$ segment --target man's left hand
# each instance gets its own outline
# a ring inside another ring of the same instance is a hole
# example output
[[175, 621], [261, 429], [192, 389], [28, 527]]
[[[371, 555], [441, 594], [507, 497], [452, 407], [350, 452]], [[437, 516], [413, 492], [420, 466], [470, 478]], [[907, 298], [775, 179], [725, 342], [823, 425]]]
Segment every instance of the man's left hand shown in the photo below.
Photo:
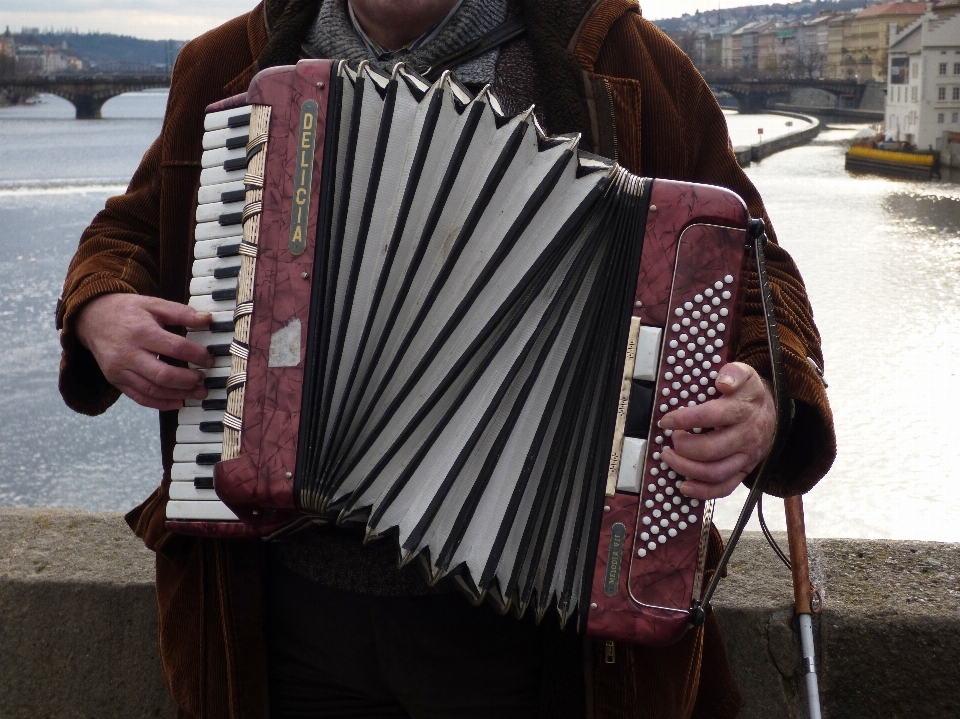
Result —
[[[667, 414], [660, 421], [660, 428], [674, 430], [671, 439], [674, 448], [663, 451], [662, 458], [679, 475], [687, 477], [680, 490], [686, 496], [699, 499], [710, 499], [728, 496], [767, 454], [772, 444], [776, 420], [775, 408], [771, 387], [750, 366], [740, 363], [729, 363], [719, 370], [716, 382], [720, 397], [697, 406], [681, 408]], [[714, 431], [697, 434], [691, 431], [695, 428], [714, 428]]]

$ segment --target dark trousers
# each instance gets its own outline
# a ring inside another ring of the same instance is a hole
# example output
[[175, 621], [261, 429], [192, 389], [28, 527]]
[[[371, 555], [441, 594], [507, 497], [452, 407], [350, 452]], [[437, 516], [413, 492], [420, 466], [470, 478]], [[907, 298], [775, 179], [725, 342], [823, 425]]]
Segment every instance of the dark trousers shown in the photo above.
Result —
[[345, 592], [319, 585], [272, 562], [266, 576], [266, 626], [271, 717], [275, 719], [311, 719], [325, 717], [376, 719], [505, 719], [549, 716], [553, 719], [582, 719], [585, 713], [582, 642], [574, 633], [549, 625], [536, 627], [528, 615], [524, 620], [499, 616], [488, 607], [472, 608], [458, 592], [412, 597], [383, 597]]

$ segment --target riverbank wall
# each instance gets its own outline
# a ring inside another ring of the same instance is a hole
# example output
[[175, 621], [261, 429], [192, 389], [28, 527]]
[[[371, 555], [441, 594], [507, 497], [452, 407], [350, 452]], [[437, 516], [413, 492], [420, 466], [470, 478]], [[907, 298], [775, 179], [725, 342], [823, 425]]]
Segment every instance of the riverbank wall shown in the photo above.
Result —
[[734, 148], [737, 160], [741, 167], [747, 167], [754, 162], [759, 161], [778, 152], [805, 144], [814, 139], [821, 131], [821, 121], [815, 117], [798, 113], [783, 111], [768, 111], [768, 113], [797, 119], [806, 124], [789, 134], [750, 145], [738, 146]]
[[[153, 557], [130, 532], [119, 513], [91, 513], [68, 510], [0, 509], [0, 719], [171, 719], [177, 714], [164, 689], [158, 656]], [[826, 603], [815, 623], [825, 719], [960, 717], [960, 544], [830, 539], [810, 540], [811, 569]], [[717, 595], [716, 609], [743, 696], [742, 719], [803, 719], [802, 669], [793, 617], [790, 575], [758, 534], [746, 534]]]

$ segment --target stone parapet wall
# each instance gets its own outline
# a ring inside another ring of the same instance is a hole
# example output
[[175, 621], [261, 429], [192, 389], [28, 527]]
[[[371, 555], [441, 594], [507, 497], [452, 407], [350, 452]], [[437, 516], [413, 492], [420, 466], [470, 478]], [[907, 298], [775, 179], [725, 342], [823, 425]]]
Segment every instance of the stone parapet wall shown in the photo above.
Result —
[[760, 142], [752, 145], [735, 147], [734, 152], [741, 167], [747, 167], [753, 162], [757, 162], [778, 152], [805, 144], [817, 137], [821, 129], [821, 121], [815, 117], [787, 111], [771, 111], [766, 114], [778, 115], [797, 119], [806, 124], [789, 133], [773, 139]]
[[[172, 719], [175, 715], [161, 678], [156, 641], [157, 628], [152, 556], [127, 529], [120, 514], [56, 510], [0, 509], [0, 719]], [[810, 541], [811, 566], [825, 597], [825, 609], [816, 622], [825, 719], [960, 717], [960, 544], [822, 539]], [[793, 627], [791, 577], [759, 535], [747, 534], [717, 595], [717, 611], [744, 697], [743, 719], [798, 719], [802, 717], [800, 657]]]

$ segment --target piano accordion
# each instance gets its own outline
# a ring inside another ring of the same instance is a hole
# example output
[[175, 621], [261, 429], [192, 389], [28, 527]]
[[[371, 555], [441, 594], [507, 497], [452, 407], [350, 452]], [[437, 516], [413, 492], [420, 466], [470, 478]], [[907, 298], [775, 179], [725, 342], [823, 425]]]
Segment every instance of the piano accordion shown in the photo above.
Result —
[[672, 434], [657, 427], [664, 413], [715, 397], [714, 379], [736, 343], [748, 249], [749, 216], [741, 199], [725, 189], [634, 176], [613, 162], [578, 150], [577, 136], [545, 137], [531, 111], [507, 118], [489, 88], [473, 96], [448, 73], [432, 85], [399, 64], [390, 76], [342, 62], [313, 60], [259, 72], [247, 92], [207, 108], [189, 305], [215, 317], [208, 330], [187, 333], [217, 358], [205, 379], [210, 395], [181, 409], [166, 522], [172, 531], [207, 536], [267, 536], [309, 520], [364, 527], [365, 537], [397, 541], [399, 562], [419, 561], [432, 582], [451, 574], [474, 601], [489, 600], [505, 612], [544, 614], [554, 606], [562, 619], [595, 636], [654, 645], [668, 644], [682, 635], [700, 595], [713, 506], [683, 497], [677, 475], [660, 458]]

